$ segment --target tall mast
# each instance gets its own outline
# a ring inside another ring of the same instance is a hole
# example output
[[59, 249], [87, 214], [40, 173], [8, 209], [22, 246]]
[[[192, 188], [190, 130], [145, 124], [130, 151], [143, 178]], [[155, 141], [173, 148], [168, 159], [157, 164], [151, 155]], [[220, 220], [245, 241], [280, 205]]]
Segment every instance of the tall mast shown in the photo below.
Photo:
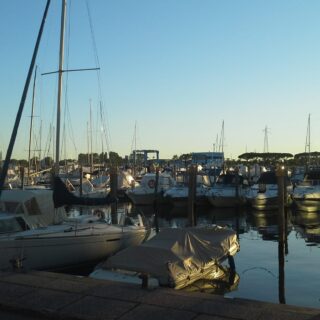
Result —
[[220, 139], [219, 152], [222, 152], [223, 154], [224, 150], [224, 121], [223, 119], [221, 133]]
[[29, 140], [28, 158], [28, 184], [30, 181], [29, 182], [30, 178], [31, 165], [30, 161], [31, 155], [31, 150], [32, 132], [33, 125], [34, 111], [34, 107], [35, 91], [35, 87], [37, 70], [37, 66], [35, 67], [34, 78], [33, 87], [32, 102], [32, 106], [30, 123]]
[[42, 148], [41, 150], [42, 146], [42, 138], [41, 140], [42, 134], [42, 119], [40, 122], [39, 137], [39, 160], [41, 160], [41, 156], [42, 154], [41, 155]]
[[89, 136], [89, 123], [87, 120], [87, 163], [89, 166], [90, 162], [90, 155], [89, 155], [90, 153], [89, 148], [90, 150], [89, 145], [90, 147]]
[[61, 111], [61, 105], [62, 87], [63, 83], [62, 82], [63, 67], [64, 53], [64, 37], [65, 29], [66, 7], [66, 0], [62, 0], [61, 22], [60, 37], [60, 46], [59, 59], [58, 82], [58, 90], [57, 109], [57, 113], [56, 136], [56, 145], [55, 164], [56, 174], [60, 173], [59, 172], [59, 168], [60, 142], [60, 133]]
[[310, 113], [308, 116], [308, 122], [307, 131], [305, 147], [305, 153], [308, 153], [308, 166], [310, 163], [310, 155], [311, 149], [310, 132]]
[[268, 127], [266, 126], [264, 130], [264, 147], [263, 151], [264, 153], [268, 153], [269, 152], [268, 137]]
[[92, 121], [92, 112], [91, 99], [90, 102], [90, 144], [91, 160], [91, 172], [93, 172], [93, 145], [92, 136], [93, 132]]
[[36, 42], [30, 65], [22, 95], [21, 99], [13, 130], [11, 136], [5, 160], [2, 169], [0, 176], [0, 196], [1, 198], [2, 188], [3, 188], [9, 166], [9, 164], [14, 146], [16, 137], [22, 114], [29, 86], [30, 81], [32, 76], [33, 69], [37, 55], [38, 50], [42, 34], [50, 3], [50, 0], [47, 0], [47, 2], [43, 16], [40, 28]]

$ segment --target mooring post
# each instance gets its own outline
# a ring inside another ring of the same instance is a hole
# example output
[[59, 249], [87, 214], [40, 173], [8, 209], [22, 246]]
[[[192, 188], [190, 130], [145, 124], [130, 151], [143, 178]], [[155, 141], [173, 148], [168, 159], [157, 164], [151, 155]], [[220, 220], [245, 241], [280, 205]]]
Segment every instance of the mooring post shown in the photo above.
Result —
[[154, 212], [155, 222], [154, 220], [156, 232], [157, 234], [159, 231], [158, 214], [158, 194], [159, 176], [159, 167], [157, 167], [156, 170], [155, 188], [154, 191]]
[[[117, 198], [118, 180], [118, 171], [116, 166], [112, 166], [110, 169], [110, 194], [113, 198]], [[111, 214], [113, 223], [117, 223], [117, 219], [116, 215], [117, 211], [117, 202], [113, 202], [111, 205]]]
[[80, 179], [80, 188], [79, 193], [80, 191], [80, 196], [84, 195], [83, 194], [83, 168], [81, 164], [79, 169]]
[[285, 176], [285, 171], [284, 167], [279, 166], [276, 171], [277, 180], [278, 184], [278, 223], [279, 227], [278, 248], [279, 270], [279, 303], [284, 304], [286, 303], [285, 296], [285, 273], [284, 269], [285, 265], [285, 201], [284, 197], [285, 191], [284, 193], [285, 183], [284, 184]]
[[21, 185], [21, 189], [24, 189], [24, 183], [25, 173], [25, 169], [22, 165], [20, 168]]
[[240, 179], [239, 175], [239, 171], [237, 170], [236, 170], [235, 175], [235, 193], [237, 201], [237, 207], [239, 204], [240, 193], [239, 190], [240, 185], [239, 181]]
[[189, 169], [189, 173], [188, 192], [188, 221], [190, 226], [195, 226], [196, 224], [195, 211], [195, 206], [196, 188], [197, 168], [193, 165], [191, 165]]

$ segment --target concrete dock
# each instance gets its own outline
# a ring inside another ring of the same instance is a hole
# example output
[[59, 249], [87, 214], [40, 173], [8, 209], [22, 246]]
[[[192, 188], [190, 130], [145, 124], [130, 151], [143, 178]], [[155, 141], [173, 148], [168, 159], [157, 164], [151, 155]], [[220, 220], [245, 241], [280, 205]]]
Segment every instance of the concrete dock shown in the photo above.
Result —
[[237, 298], [231, 299], [217, 295], [202, 293], [190, 293], [167, 288], [143, 289], [139, 286], [100, 280], [96, 280], [85, 277], [55, 273], [34, 271], [26, 273], [0, 273], [0, 319], [76, 319], [117, 319], [121, 320], [134, 319], [140, 320], [149, 319], [155, 320], [159, 319], [208, 320], [236, 319], [263, 320], [270, 319], [293, 320], [320, 319], [320, 309], [304, 308], [293, 306], [268, 303]]

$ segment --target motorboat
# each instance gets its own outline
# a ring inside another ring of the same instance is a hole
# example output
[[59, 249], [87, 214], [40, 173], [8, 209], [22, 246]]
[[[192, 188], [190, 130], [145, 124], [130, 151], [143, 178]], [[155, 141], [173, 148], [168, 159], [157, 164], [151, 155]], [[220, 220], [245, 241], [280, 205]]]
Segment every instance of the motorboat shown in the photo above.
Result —
[[[256, 210], [273, 210], [278, 208], [278, 185], [276, 173], [273, 171], [265, 171], [267, 172], [262, 172], [256, 184], [250, 187], [245, 197], [250, 206]], [[291, 201], [292, 185], [289, 179], [285, 179], [286, 183], [285, 205], [290, 205]]]
[[158, 201], [159, 200], [163, 199], [163, 195], [165, 191], [169, 189], [175, 185], [175, 181], [170, 174], [165, 172], [159, 173], [158, 182], [158, 186], [156, 186], [156, 173], [148, 173], [143, 176], [139, 185], [127, 190], [126, 194], [131, 201], [136, 205], [152, 205], [157, 197]]
[[145, 281], [152, 286], [160, 285], [180, 289], [186, 287], [191, 284], [200, 279], [214, 279], [222, 277], [221, 265], [225, 260], [230, 259], [230, 266], [235, 271], [233, 257], [239, 250], [239, 245], [236, 233], [232, 230], [216, 226], [208, 226], [204, 227], [174, 228], [161, 229], [161, 231], [152, 238], [138, 246], [133, 246], [122, 251], [111, 257], [97, 267], [89, 276], [93, 278], [134, 283], [141, 283]]
[[221, 174], [217, 179], [216, 183], [212, 187], [208, 189], [207, 196], [210, 203], [215, 207], [235, 207], [244, 205], [246, 202], [245, 196], [248, 186], [248, 182], [244, 177], [233, 171]]
[[[176, 181], [176, 185], [166, 191], [163, 196], [166, 199], [175, 207], [186, 207], [188, 204], [189, 191], [188, 176], [185, 175], [181, 176], [177, 176]], [[198, 174], [196, 180], [196, 185], [195, 204], [198, 206], [204, 206], [209, 205], [209, 203], [206, 195], [209, 187], [211, 185], [209, 176], [202, 174]]]
[[297, 210], [300, 210], [310, 212], [320, 211], [320, 168], [309, 168], [306, 173], [302, 182], [294, 187], [291, 195], [293, 203], [293, 207]]

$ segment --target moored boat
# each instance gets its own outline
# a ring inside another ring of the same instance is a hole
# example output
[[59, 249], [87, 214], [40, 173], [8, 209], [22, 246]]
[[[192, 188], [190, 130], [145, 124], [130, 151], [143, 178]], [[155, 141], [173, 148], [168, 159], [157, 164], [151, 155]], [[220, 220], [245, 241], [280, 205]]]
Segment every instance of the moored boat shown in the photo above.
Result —
[[320, 209], [320, 168], [310, 168], [306, 173], [302, 182], [296, 186], [294, 188], [291, 196], [293, 201], [293, 207], [297, 210], [312, 212], [319, 211]]
[[229, 258], [230, 264], [234, 272], [234, 263], [232, 258], [239, 250], [239, 245], [236, 233], [232, 230], [215, 226], [207, 227], [177, 228], [163, 229], [153, 238], [138, 246], [134, 246], [126, 249], [111, 257], [102, 264], [97, 267], [95, 271], [89, 275], [94, 278], [133, 282], [139, 283], [139, 277], [151, 279], [152, 285], [156, 285], [158, 280], [159, 285], [167, 286], [179, 289], [186, 287], [199, 279], [214, 279], [222, 276], [221, 263]]
[[[246, 194], [246, 198], [247, 202], [251, 205], [251, 207], [257, 210], [273, 210], [278, 208], [278, 184], [276, 174], [274, 171], [265, 171], [267, 172], [262, 172], [256, 184], [250, 187], [250, 188]], [[285, 201], [285, 205], [291, 205], [291, 199], [290, 195], [292, 191], [292, 185], [286, 176], [285, 185], [286, 190]]]
[[243, 177], [237, 173], [233, 172], [228, 172], [219, 176], [215, 184], [209, 189], [207, 193], [207, 197], [210, 203], [215, 207], [235, 207], [245, 205], [246, 201], [245, 199], [245, 195], [248, 185], [247, 181]]
[[141, 180], [140, 185], [127, 190], [126, 193], [129, 199], [136, 205], [152, 205], [156, 198], [161, 201], [163, 197], [164, 192], [176, 184], [170, 174], [164, 172], [164, 173], [159, 174], [158, 184], [157, 188], [157, 192], [155, 192], [156, 184], [156, 173], [148, 173], [143, 176]]

